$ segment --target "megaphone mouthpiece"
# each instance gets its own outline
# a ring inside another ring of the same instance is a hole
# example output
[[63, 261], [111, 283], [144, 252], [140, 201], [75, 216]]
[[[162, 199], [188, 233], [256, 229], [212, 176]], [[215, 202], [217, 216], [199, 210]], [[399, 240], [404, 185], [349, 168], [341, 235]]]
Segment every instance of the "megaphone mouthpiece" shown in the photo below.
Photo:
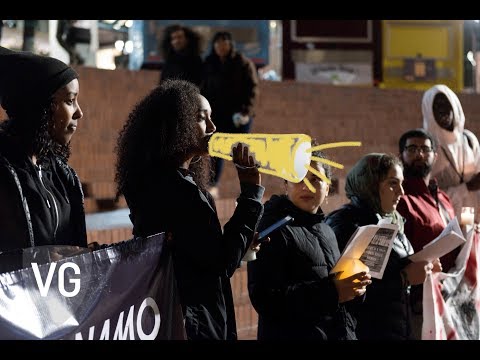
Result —
[[246, 134], [214, 133], [210, 139], [209, 144], [209, 155], [232, 161], [231, 149], [239, 143], [245, 143], [249, 148], [249, 152], [253, 154], [260, 172], [280, 177], [288, 181], [296, 183], [302, 181], [307, 174], [311, 159], [311, 152], [307, 151], [311, 146], [311, 140], [310, 136], [303, 134]]

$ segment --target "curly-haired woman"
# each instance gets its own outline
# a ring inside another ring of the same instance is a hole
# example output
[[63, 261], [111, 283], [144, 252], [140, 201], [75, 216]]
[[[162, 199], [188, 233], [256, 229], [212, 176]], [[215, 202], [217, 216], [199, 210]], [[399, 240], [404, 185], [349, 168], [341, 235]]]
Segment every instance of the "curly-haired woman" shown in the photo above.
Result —
[[264, 189], [260, 184], [260, 174], [246, 146], [239, 144], [233, 148], [233, 160], [237, 166], [241, 190], [234, 214], [222, 231], [213, 198], [206, 190], [210, 175], [210, 160], [208, 154], [208, 141], [216, 128], [211, 119], [211, 109], [209, 103], [193, 83], [182, 80], [166, 80], [151, 92], [135, 106], [121, 132], [117, 144], [117, 159], [116, 178], [118, 194], [123, 194], [130, 209], [134, 236], [144, 237], [162, 232], [168, 233], [168, 245], [172, 252], [176, 279], [185, 319], [186, 332], [189, 339], [237, 339], [236, 326], [230, 278], [239, 266], [256, 233], [256, 228], [263, 211], [262, 198]]

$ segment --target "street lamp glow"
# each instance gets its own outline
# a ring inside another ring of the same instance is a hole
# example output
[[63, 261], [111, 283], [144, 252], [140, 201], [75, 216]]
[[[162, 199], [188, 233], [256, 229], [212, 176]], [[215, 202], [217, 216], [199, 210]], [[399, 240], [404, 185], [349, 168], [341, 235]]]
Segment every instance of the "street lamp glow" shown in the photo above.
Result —
[[124, 51], [127, 55], [128, 54], [132, 53], [133, 49], [133, 41], [129, 40], [125, 42]]
[[121, 40], [117, 40], [115, 43], [115, 47], [118, 51], [122, 51], [124, 47], [124, 42]]

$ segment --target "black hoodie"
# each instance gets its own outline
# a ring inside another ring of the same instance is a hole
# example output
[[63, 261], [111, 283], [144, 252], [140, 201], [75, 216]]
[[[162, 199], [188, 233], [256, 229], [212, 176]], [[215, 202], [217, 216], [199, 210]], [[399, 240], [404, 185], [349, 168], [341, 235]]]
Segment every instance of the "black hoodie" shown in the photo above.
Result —
[[[68, 165], [58, 158], [52, 157], [48, 158], [41, 167], [33, 164], [31, 160], [19, 150], [11, 136], [0, 130], [0, 253], [4, 251], [44, 245], [70, 245], [87, 247], [83, 194], [80, 183], [76, 174]], [[40, 170], [42, 176], [40, 180]]]

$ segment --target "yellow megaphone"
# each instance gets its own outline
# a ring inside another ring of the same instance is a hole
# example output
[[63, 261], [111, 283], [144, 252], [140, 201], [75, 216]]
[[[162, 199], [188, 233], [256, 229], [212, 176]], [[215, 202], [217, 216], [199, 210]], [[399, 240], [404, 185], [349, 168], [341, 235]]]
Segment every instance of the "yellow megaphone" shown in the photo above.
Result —
[[291, 182], [297, 183], [303, 180], [309, 170], [309, 166], [311, 161], [311, 151], [307, 151], [311, 148], [311, 137], [304, 134], [262, 134], [254, 133], [246, 134], [214, 133], [209, 141], [209, 155], [232, 161], [232, 156], [231, 154], [233, 146], [241, 142], [247, 144], [250, 152], [254, 154], [260, 172], [280, 177]]

